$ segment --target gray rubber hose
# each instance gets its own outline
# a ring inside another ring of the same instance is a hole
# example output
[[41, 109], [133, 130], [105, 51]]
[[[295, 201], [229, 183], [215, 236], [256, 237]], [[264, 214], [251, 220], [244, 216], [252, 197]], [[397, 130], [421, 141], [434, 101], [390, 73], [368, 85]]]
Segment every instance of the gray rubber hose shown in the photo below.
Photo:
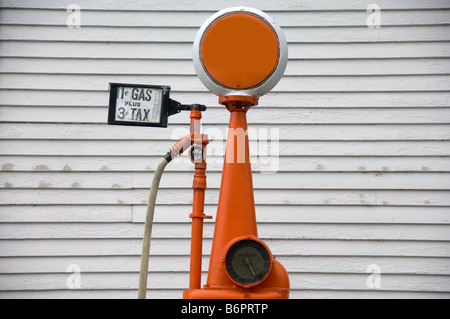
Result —
[[152, 183], [147, 206], [145, 225], [143, 240], [140, 273], [139, 282], [138, 299], [145, 299], [146, 297], [147, 284], [149, 263], [150, 245], [152, 230], [154, 213], [156, 201], [157, 194], [162, 174], [166, 166], [170, 162], [171, 156], [169, 152], [161, 161], [157, 168], [156, 168]]

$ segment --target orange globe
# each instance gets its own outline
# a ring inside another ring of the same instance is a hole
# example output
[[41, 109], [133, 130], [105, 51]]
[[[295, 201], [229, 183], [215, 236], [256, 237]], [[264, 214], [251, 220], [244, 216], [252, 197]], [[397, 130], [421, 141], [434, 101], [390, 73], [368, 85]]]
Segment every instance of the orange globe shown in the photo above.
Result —
[[279, 43], [277, 35], [270, 25], [263, 20], [251, 14], [243, 13], [236, 13], [221, 17], [212, 24], [206, 31], [203, 37], [200, 48], [202, 60], [205, 70], [214, 81], [223, 86], [237, 90], [245, 90], [259, 85], [269, 78], [277, 67], [279, 59]]

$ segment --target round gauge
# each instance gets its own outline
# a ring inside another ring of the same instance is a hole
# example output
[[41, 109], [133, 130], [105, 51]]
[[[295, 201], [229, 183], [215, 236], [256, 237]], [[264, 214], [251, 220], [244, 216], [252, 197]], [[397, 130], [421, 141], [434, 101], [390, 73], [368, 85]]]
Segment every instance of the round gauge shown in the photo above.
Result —
[[226, 270], [230, 278], [237, 283], [244, 286], [252, 286], [258, 284], [266, 278], [270, 271], [272, 263], [272, 258], [270, 253], [264, 245], [257, 241], [248, 239], [236, 242], [228, 251], [225, 260], [225, 264]]

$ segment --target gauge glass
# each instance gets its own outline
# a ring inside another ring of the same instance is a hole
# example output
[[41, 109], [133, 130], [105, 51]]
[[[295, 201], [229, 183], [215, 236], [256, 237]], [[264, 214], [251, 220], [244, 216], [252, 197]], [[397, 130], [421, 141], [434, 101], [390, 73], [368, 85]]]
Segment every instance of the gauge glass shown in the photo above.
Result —
[[271, 256], [265, 246], [258, 242], [253, 240], [243, 240], [234, 244], [229, 250], [226, 256], [225, 265], [229, 276], [236, 282], [243, 285], [254, 285], [264, 280], [267, 276], [270, 270], [271, 264]]

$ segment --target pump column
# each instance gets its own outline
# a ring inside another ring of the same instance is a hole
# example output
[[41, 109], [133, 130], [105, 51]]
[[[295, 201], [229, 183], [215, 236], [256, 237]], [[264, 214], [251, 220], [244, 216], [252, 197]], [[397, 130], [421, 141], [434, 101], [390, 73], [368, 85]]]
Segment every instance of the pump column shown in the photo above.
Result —
[[[195, 174], [192, 188], [194, 192], [193, 199], [193, 209], [192, 214], [188, 217], [192, 218], [191, 258], [190, 273], [190, 282], [189, 289], [201, 289], [202, 252], [203, 230], [203, 221], [205, 218], [209, 219], [213, 218], [204, 214], [204, 207], [205, 191], [207, 187], [205, 170], [207, 166], [204, 154], [205, 154], [205, 149], [208, 142], [207, 136], [200, 134], [200, 122], [202, 117], [200, 109], [195, 109], [195, 106], [192, 106], [190, 117], [191, 119], [191, 138], [192, 136], [191, 160], [195, 165]], [[199, 153], [201, 157], [196, 157], [195, 152]]]

